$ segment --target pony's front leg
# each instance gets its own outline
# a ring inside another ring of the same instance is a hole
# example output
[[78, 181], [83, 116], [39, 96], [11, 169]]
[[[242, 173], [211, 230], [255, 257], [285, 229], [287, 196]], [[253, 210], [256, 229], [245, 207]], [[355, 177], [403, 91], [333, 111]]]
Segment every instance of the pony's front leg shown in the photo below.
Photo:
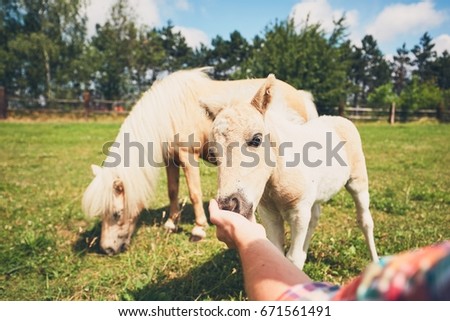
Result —
[[274, 210], [268, 209], [260, 205], [257, 209], [259, 215], [261, 219], [262, 224], [265, 228], [267, 237], [280, 251], [284, 256], [284, 222], [282, 217], [279, 213]]
[[304, 252], [307, 253], [312, 236], [313, 233], [316, 227], [317, 226], [321, 211], [319, 203], [315, 203], [312, 207], [311, 212], [311, 216], [307, 233], [303, 247]]
[[183, 169], [185, 174], [189, 192], [190, 199], [194, 210], [195, 218], [195, 227], [193, 228], [190, 240], [195, 242], [204, 239], [206, 235], [205, 229], [208, 225], [206, 217], [203, 206], [202, 197], [201, 184], [200, 180], [199, 159], [199, 154], [191, 154], [187, 152], [180, 153], [180, 160], [182, 161]]
[[305, 243], [307, 236], [310, 222], [311, 218], [311, 204], [305, 205], [300, 205], [295, 209], [291, 210], [286, 213], [291, 230], [291, 245], [289, 250], [287, 254], [287, 258], [296, 265], [299, 269], [303, 269], [304, 264], [306, 260], [307, 254], [307, 249], [305, 249]]
[[179, 207], [178, 197], [179, 187], [179, 177], [180, 173], [178, 165], [174, 163], [174, 160], [169, 160], [166, 168], [168, 188], [168, 194], [170, 202], [170, 207], [169, 211], [170, 211], [168, 220], [164, 223], [164, 228], [172, 232], [176, 232], [178, 228], [178, 223], [181, 215]]

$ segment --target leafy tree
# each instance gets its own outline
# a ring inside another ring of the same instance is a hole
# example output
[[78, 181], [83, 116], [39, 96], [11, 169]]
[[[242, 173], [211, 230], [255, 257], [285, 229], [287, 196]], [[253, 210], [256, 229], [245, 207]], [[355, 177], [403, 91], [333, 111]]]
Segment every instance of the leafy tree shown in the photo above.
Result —
[[397, 49], [397, 55], [393, 57], [394, 60], [392, 68], [393, 68], [393, 73], [394, 89], [397, 95], [401, 93], [407, 82], [408, 78], [408, 74], [409, 70], [412, 65], [411, 59], [409, 55], [409, 51], [406, 47], [406, 43], [403, 43], [402, 47]]
[[146, 90], [156, 78], [157, 74], [162, 71], [163, 64], [166, 57], [166, 54], [163, 47], [163, 41], [157, 29], [151, 29], [143, 27], [139, 31], [136, 40], [134, 44], [131, 58], [132, 80], [136, 85], [136, 89], [138, 94]]
[[432, 63], [431, 68], [436, 78], [437, 84], [440, 88], [446, 90], [450, 89], [450, 56], [448, 52], [449, 51], [444, 51], [442, 55], [436, 58], [436, 60]]
[[0, 86], [5, 86], [9, 92], [17, 91], [17, 84], [12, 80], [19, 78], [19, 68], [16, 68], [19, 64], [15, 56], [9, 47], [9, 42], [17, 37], [23, 30], [23, 26], [19, 18], [21, 15], [19, 11], [19, 4], [17, 0], [1, 0], [0, 19]]
[[430, 82], [422, 83], [417, 75], [414, 75], [412, 79], [408, 84], [403, 91], [400, 96], [400, 105], [403, 111], [406, 112], [414, 111], [420, 109], [434, 109], [438, 107], [442, 100], [442, 94], [438, 87], [434, 83]]
[[249, 77], [266, 77], [270, 73], [274, 73], [278, 78], [287, 82], [296, 87], [311, 91], [315, 97], [317, 106], [321, 112], [328, 112], [341, 101], [347, 90], [347, 78], [346, 73], [348, 65], [345, 48], [349, 46], [342, 35], [345, 28], [342, 25], [342, 20], [336, 27], [329, 39], [318, 24], [312, 25], [307, 24], [298, 31], [292, 20], [278, 22], [270, 27], [266, 27], [264, 39], [254, 38], [252, 53], [244, 64], [239, 75]]
[[[82, 85], [85, 81], [83, 70], [87, 67], [78, 64], [78, 60], [85, 49], [87, 38], [87, 17], [81, 9], [86, 0], [66, 0], [62, 1], [60, 0], [57, 8], [58, 16], [62, 11], [70, 18], [61, 22], [60, 27], [62, 38], [62, 44], [60, 48], [55, 76], [55, 87], [54, 92], [57, 97], [78, 97], [81, 93]], [[64, 14], [62, 18], [60, 15], [58, 19], [66, 19]]]
[[97, 80], [100, 76], [99, 71], [102, 65], [102, 62], [99, 58], [99, 52], [97, 48], [90, 43], [85, 44], [81, 53], [76, 57], [75, 57], [71, 63], [74, 67], [77, 81], [74, 85], [73, 96], [80, 96], [82, 91], [90, 89], [94, 89], [97, 84], [98, 86]]
[[95, 86], [105, 99], [119, 99], [131, 95], [133, 91], [131, 87], [131, 59], [133, 52], [133, 45], [135, 42], [137, 34], [137, 30], [132, 12], [126, 0], [118, 0], [111, 9], [111, 15], [104, 25], [96, 25], [96, 32], [91, 41], [95, 58], [96, 70]]
[[[450, 57], [448, 51], [437, 57], [430, 35], [426, 32], [421, 38], [419, 44], [412, 49], [412, 60], [405, 45], [398, 49], [391, 66], [385, 61], [376, 41], [372, 36], [366, 35], [359, 46], [351, 46], [344, 24], [345, 16], [336, 21], [334, 30], [328, 35], [320, 25], [307, 22], [301, 26], [295, 26], [292, 20], [278, 21], [266, 27], [263, 35], [254, 37], [250, 43], [236, 30], [226, 39], [216, 35], [209, 46], [202, 45], [196, 49], [190, 48], [180, 32], [175, 32], [171, 22], [159, 29], [136, 25], [135, 15], [127, 0], [117, 0], [111, 10], [109, 19], [102, 25], [97, 25], [95, 34], [88, 42], [86, 31], [86, 16], [81, 9], [87, 0], [0, 0], [0, 85], [5, 86], [8, 91], [20, 95], [52, 97], [78, 97], [83, 89], [94, 88], [99, 96], [110, 99], [134, 98], [149, 87], [159, 74], [189, 67], [209, 65], [215, 67], [214, 75], [216, 79], [251, 77], [265, 77], [270, 73], [298, 88], [311, 91], [314, 95], [320, 112], [327, 112], [351, 98], [355, 105], [368, 102], [371, 106], [385, 106], [396, 100], [405, 111], [448, 105], [450, 88]], [[410, 79], [409, 69], [413, 64], [416, 68], [412, 73], [414, 77]]]
[[34, 96], [43, 95], [50, 98], [53, 93], [73, 79], [69, 76], [73, 70], [70, 64], [71, 59], [82, 51], [86, 32], [85, 25], [86, 21], [85, 16], [80, 14], [84, 0], [38, 0], [34, 1], [28, 0], [4, 0], [5, 10], [1, 12], [2, 28], [5, 32], [1, 38], [1, 48], [0, 55], [5, 57], [6, 64], [0, 68], [7, 80], [7, 88], [21, 94]]
[[174, 27], [169, 20], [167, 25], [160, 30], [160, 35], [162, 39], [162, 45], [165, 52], [165, 58], [161, 69], [171, 72], [188, 67], [194, 56], [193, 49], [188, 46], [185, 39], [181, 33], [172, 31]]
[[212, 66], [210, 59], [211, 53], [211, 49], [206, 46], [206, 45], [202, 43], [201, 42], [200, 47], [194, 49], [193, 53], [192, 58], [189, 63], [189, 65], [193, 67]]
[[[450, 110], [450, 89], [445, 89], [447, 90], [441, 90], [442, 98], [442, 103], [439, 107], [438, 110], [439, 112], [443, 112], [445, 110]], [[448, 118], [447, 119], [448, 121]]]
[[413, 73], [418, 76], [421, 82], [433, 80], [434, 74], [432, 68], [432, 62], [436, 57], [436, 53], [433, 49], [435, 45], [432, 43], [432, 39], [430, 35], [426, 32], [420, 39], [420, 44], [415, 46], [411, 51], [414, 55], [415, 59], [412, 63], [418, 68]]
[[389, 82], [376, 88], [373, 92], [368, 95], [367, 101], [370, 106], [375, 107], [388, 108], [393, 102], [398, 103], [399, 99], [398, 95], [394, 91], [393, 84]]
[[214, 66], [214, 78], [219, 79], [228, 79], [234, 72], [238, 71], [243, 61], [247, 59], [250, 51], [250, 47], [248, 41], [237, 31], [235, 31], [230, 34], [230, 40], [224, 40], [221, 36], [217, 36], [211, 41], [212, 47], [207, 56], [206, 64]]
[[370, 35], [366, 35], [362, 40], [361, 47], [353, 46], [352, 63], [350, 74], [350, 78], [353, 84], [353, 103], [356, 107], [360, 102], [364, 104], [367, 100], [367, 97], [373, 90], [389, 81], [391, 72], [388, 64], [384, 58], [382, 53], [378, 46], [377, 41]]

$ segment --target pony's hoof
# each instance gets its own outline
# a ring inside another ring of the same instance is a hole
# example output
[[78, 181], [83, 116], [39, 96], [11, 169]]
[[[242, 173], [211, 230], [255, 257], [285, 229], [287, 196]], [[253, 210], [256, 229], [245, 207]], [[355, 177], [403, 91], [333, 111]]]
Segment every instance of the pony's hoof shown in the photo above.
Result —
[[198, 236], [192, 235], [191, 235], [189, 239], [189, 241], [195, 243], [195, 242], [199, 242], [204, 239]]
[[192, 231], [191, 236], [189, 240], [192, 242], [197, 242], [203, 240], [205, 237], [206, 239], [206, 233], [203, 227], [197, 226], [195, 226]]
[[165, 222], [164, 227], [168, 232], [176, 233], [178, 229], [177, 227], [171, 219], [169, 219]]

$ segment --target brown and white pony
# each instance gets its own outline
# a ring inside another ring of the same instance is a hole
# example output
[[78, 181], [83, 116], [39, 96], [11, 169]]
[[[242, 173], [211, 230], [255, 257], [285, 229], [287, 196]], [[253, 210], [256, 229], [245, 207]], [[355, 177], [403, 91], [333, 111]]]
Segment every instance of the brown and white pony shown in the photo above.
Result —
[[286, 256], [302, 270], [305, 261], [310, 240], [320, 214], [320, 203], [327, 201], [344, 186], [352, 196], [356, 205], [358, 223], [363, 231], [373, 261], [378, 260], [373, 234], [373, 222], [369, 208], [368, 177], [359, 133], [353, 123], [343, 117], [323, 116], [304, 123], [297, 114], [285, 107], [282, 94], [277, 87], [275, 77], [271, 74], [253, 98], [246, 102], [242, 100], [233, 103], [203, 100], [202, 103], [214, 120], [211, 135], [217, 150], [226, 151], [216, 156], [219, 170], [218, 179], [218, 203], [220, 208], [237, 212], [253, 221], [256, 208], [266, 230], [268, 238], [284, 253], [284, 220], [289, 223], [291, 231], [291, 246]]
[[[204, 68], [176, 72], [155, 83], [139, 100], [123, 123], [115, 140], [111, 147], [102, 167], [91, 165], [95, 177], [85, 191], [82, 202], [83, 211], [91, 216], [99, 214], [102, 218], [102, 228], [100, 246], [105, 253], [112, 255], [126, 249], [129, 245], [139, 214], [147, 205], [150, 198], [154, 195], [160, 167], [165, 167], [168, 178], [168, 191], [170, 202], [170, 215], [164, 226], [170, 230], [176, 230], [180, 215], [178, 196], [179, 167], [183, 167], [195, 216], [195, 226], [192, 231], [192, 240], [200, 240], [206, 236], [204, 229], [208, 224], [203, 208], [198, 161], [200, 157], [207, 158], [207, 143], [210, 131], [211, 121], [199, 103], [200, 97], [207, 99], [225, 99], [248, 101], [265, 80], [261, 79], [229, 81], [214, 81], [207, 76]], [[282, 96], [282, 104], [289, 106], [302, 122], [317, 117], [317, 112], [309, 94], [295, 89], [282, 81], [278, 81], [273, 85], [278, 88]]]

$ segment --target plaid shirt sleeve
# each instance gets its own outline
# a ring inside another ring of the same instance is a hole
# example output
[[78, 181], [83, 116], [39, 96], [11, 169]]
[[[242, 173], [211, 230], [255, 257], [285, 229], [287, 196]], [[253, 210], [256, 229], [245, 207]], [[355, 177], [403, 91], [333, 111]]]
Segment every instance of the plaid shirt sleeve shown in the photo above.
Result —
[[294, 286], [289, 289], [280, 296], [277, 300], [284, 301], [326, 301], [331, 299], [336, 293], [339, 289], [339, 286], [338, 286], [323, 282], [311, 282], [313, 283], [299, 284]]
[[332, 299], [335, 300], [450, 300], [450, 241], [445, 242], [392, 256], [382, 258], [380, 262], [370, 264], [363, 273], [347, 285], [341, 288]]
[[280, 296], [279, 300], [303, 300], [307, 301], [330, 300], [450, 300], [450, 240], [442, 243], [388, 257], [383, 258], [377, 263], [370, 264], [362, 274], [346, 285], [341, 287], [321, 282], [317, 282], [295, 285]]

